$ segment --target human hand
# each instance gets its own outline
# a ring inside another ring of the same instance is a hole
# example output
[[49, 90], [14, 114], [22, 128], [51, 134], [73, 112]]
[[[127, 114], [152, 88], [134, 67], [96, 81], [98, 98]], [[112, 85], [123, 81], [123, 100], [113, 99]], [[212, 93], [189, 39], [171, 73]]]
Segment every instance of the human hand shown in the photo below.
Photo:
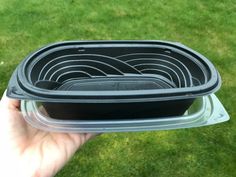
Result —
[[47, 132], [33, 128], [28, 124], [25, 121], [20, 111], [20, 101], [7, 98], [5, 92], [0, 103], [0, 158], [1, 156], [0, 165], [1, 173], [8, 176], [21, 177], [31, 177], [35, 176], [40, 177], [45, 177], [54, 176], [65, 164], [81, 145], [82, 145], [88, 140], [96, 134], [82, 133], [84, 134], [66, 133], [59, 133]]

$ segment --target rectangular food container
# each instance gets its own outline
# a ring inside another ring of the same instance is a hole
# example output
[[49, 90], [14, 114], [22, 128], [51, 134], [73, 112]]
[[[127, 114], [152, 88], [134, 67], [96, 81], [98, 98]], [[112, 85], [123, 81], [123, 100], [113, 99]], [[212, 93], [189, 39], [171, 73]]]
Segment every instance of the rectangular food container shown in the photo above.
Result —
[[[13, 74], [9, 83], [7, 95], [12, 98], [18, 99], [22, 100], [22, 109], [27, 120], [34, 126], [39, 128], [50, 127], [52, 131], [96, 131], [100, 132], [107, 131], [126, 131], [156, 129], [160, 129], [153, 125], [155, 121], [164, 123], [168, 127], [169, 123], [167, 120], [177, 120], [176, 118], [187, 120], [191, 117], [187, 112], [196, 99], [202, 100], [200, 108], [207, 104], [211, 110], [215, 110], [213, 106], [219, 107], [223, 107], [215, 96], [209, 96], [220, 88], [221, 82], [219, 73], [210, 61], [202, 55], [195, 51], [179, 43], [163, 41], [69, 41], [49, 45], [38, 50], [27, 56], [17, 68]], [[217, 106], [213, 102], [210, 107], [209, 99], [217, 102]], [[226, 112], [222, 111], [226, 117]], [[169, 127], [174, 128], [174, 124]], [[176, 128], [181, 127], [176, 125]]]

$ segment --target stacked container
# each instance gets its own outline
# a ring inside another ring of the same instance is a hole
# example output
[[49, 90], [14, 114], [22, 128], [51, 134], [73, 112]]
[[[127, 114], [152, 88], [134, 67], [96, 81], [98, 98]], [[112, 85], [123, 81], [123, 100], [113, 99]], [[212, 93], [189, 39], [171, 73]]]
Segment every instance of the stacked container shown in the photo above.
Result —
[[42, 48], [34, 52], [24, 59], [14, 72], [9, 83], [7, 95], [12, 98], [21, 99], [21, 109], [25, 119], [34, 127], [50, 131], [77, 132], [103, 132], [126, 131], [136, 131], [183, 128], [200, 126], [214, 124], [228, 120], [229, 116], [220, 102], [214, 94], [220, 87], [221, 81], [219, 74], [211, 62], [202, 55], [179, 43], [160, 41], [69, 41], [50, 45]]

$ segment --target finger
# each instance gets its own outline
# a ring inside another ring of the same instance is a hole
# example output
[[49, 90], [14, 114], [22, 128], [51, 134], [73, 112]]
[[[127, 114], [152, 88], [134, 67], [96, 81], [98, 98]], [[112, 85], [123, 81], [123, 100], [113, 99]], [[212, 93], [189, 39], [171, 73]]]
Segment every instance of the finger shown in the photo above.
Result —
[[81, 146], [89, 140], [92, 139], [97, 136], [97, 133], [68, 133], [69, 136], [73, 139], [77, 146], [78, 147], [80, 147]]
[[6, 90], [5, 90], [1, 100], [1, 105], [2, 107], [6, 107], [10, 109], [19, 110], [20, 108], [20, 102], [19, 100], [11, 99], [6, 96]]
[[102, 134], [103, 133], [86, 133], [85, 136], [86, 140], [92, 139]]

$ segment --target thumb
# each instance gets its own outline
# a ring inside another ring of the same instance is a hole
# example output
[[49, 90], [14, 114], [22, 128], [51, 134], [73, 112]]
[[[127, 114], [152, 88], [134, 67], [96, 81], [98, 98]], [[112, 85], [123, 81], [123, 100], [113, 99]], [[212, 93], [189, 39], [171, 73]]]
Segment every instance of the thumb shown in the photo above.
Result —
[[0, 107], [5, 108], [16, 110], [19, 110], [20, 108], [20, 101], [18, 100], [8, 98], [6, 95], [7, 90], [5, 90], [3, 95], [1, 99], [0, 106]]

